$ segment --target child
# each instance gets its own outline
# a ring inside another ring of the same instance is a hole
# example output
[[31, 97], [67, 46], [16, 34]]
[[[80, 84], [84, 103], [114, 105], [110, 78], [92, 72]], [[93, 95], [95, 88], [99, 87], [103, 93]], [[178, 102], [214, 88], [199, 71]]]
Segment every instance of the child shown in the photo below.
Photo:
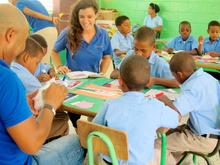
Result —
[[[170, 61], [170, 68], [173, 74], [178, 81], [181, 85], [181, 91], [180, 95], [173, 103], [169, 99], [164, 96], [159, 100], [163, 101], [167, 105], [174, 106], [181, 116], [187, 115], [189, 112], [189, 119], [187, 125], [183, 125], [173, 130], [170, 130], [167, 134], [167, 151], [175, 153], [179, 152], [182, 153], [185, 151], [192, 151], [204, 153], [209, 153], [213, 150], [217, 143], [217, 139], [220, 138], [220, 132], [219, 128], [220, 124], [219, 116], [220, 112], [220, 104], [219, 100], [220, 92], [220, 86], [218, 81], [210, 75], [201, 69], [196, 70], [196, 66], [194, 60], [190, 54], [182, 53], [178, 53], [174, 55]], [[181, 158], [176, 155], [176, 160], [179, 160]], [[159, 143], [158, 141], [156, 146], [159, 147]], [[175, 164], [174, 162], [171, 163]]]
[[[121, 65], [120, 70], [120, 76], [119, 81], [120, 87], [124, 94], [120, 97], [116, 99], [112, 100], [106, 102], [102, 109], [96, 116], [93, 121], [93, 122], [120, 130], [124, 131], [128, 134], [129, 157], [128, 163], [122, 160], [118, 163], [121, 164], [145, 165], [151, 160], [153, 153], [154, 141], [156, 134], [156, 130], [160, 127], [170, 127], [175, 128], [178, 123], [178, 114], [173, 110], [157, 100], [153, 99], [145, 98], [144, 93], [141, 92], [145, 86], [148, 82], [150, 77], [150, 66], [144, 57], [136, 55], [132, 55], [124, 60]], [[96, 162], [96, 164], [107, 164], [104, 162], [112, 162], [107, 156], [98, 155], [99, 162]]]
[[213, 57], [220, 57], [220, 28], [220, 24], [219, 22], [214, 20], [215, 21], [211, 21], [208, 25], [208, 30], [209, 37], [208, 37], [204, 39], [203, 36], [200, 36], [198, 40], [199, 43], [198, 50], [200, 54], [206, 54], [206, 53]]
[[[55, 77], [56, 73], [55, 75], [55, 70], [52, 68], [51, 68], [49, 64], [44, 63], [40, 63], [37, 68], [34, 74], [35, 78], [36, 76], [40, 82], [45, 82], [49, 80], [54, 77]], [[32, 37], [30, 38], [32, 38], [40, 44], [40, 46], [42, 46], [44, 54], [48, 53], [47, 52], [47, 46], [48, 48], [46, 40], [40, 35], [38, 34], [34, 34], [30, 36]]]
[[182, 21], [179, 25], [179, 30], [180, 36], [177, 37], [171, 40], [166, 46], [165, 51], [167, 51], [169, 53], [173, 53], [173, 51], [176, 51], [181, 50], [186, 51], [192, 54], [196, 54], [197, 53], [196, 50], [198, 48], [198, 44], [196, 40], [190, 35], [191, 33], [191, 24], [187, 21]]
[[[126, 58], [127, 57], [135, 53], [144, 57], [145, 57], [146, 62], [148, 60], [150, 64], [151, 69], [150, 74], [151, 72], [151, 77], [149, 82], [146, 87], [150, 87], [154, 84], [163, 85], [163, 86], [172, 87], [179, 87], [178, 83], [172, 75], [171, 71], [170, 70], [169, 65], [165, 60], [161, 58], [154, 52], [155, 46], [155, 32], [151, 29], [147, 27], [141, 27], [136, 33], [134, 40], [134, 48], [135, 50], [130, 51], [126, 54]], [[119, 77], [119, 72], [118, 74], [116, 77]]]
[[120, 16], [116, 18], [115, 23], [116, 26], [118, 30], [113, 36], [111, 40], [111, 44], [113, 51], [113, 58], [115, 69], [111, 74], [110, 77], [113, 79], [115, 79], [117, 75], [119, 66], [126, 53], [133, 48], [133, 37], [131, 33], [131, 27], [129, 18], [126, 16]]
[[116, 68], [118, 69], [120, 63], [123, 57], [124, 54], [125, 56], [127, 52], [133, 48], [133, 37], [131, 34], [131, 27], [129, 18], [126, 16], [120, 16], [116, 18], [115, 23], [116, 26], [118, 30], [113, 36], [111, 40], [111, 45], [114, 52], [113, 55], [113, 59], [115, 67]]
[[[11, 65], [11, 69], [15, 72], [22, 82], [26, 90], [26, 93], [31, 93], [41, 88], [41, 84], [37, 78], [33, 75], [35, 72], [37, 67], [41, 61], [45, 54], [44, 55], [44, 50], [42, 46], [36, 40], [31, 37], [29, 37], [26, 42], [26, 46], [25, 49], [16, 59]], [[63, 112], [57, 112], [53, 120], [53, 124], [49, 136], [48, 134], [48, 139], [52, 140], [51, 139], [66, 135], [68, 134], [68, 119], [69, 119], [67, 114]], [[38, 115], [38, 112], [34, 112], [35, 115]]]

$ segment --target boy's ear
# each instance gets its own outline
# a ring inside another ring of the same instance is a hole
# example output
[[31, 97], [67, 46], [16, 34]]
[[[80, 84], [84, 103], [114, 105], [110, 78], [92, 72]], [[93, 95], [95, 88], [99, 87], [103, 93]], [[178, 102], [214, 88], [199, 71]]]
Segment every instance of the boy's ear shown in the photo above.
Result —
[[24, 53], [23, 56], [23, 62], [26, 63], [27, 63], [30, 57], [27, 53]]

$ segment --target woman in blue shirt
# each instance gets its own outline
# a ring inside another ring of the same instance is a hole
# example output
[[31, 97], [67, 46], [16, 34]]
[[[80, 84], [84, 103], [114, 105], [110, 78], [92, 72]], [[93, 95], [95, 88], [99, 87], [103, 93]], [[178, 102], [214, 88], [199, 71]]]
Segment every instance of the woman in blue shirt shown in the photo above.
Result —
[[[109, 38], [107, 32], [103, 29], [95, 25], [95, 21], [98, 10], [98, 6], [95, 0], [85, 1], [87, 0], [82, 0], [76, 4], [72, 12], [70, 26], [63, 30], [58, 37], [53, 50], [52, 57], [54, 63], [57, 69], [60, 73], [64, 74], [70, 71], [89, 71], [99, 73], [106, 73], [111, 59], [112, 50]], [[59, 52], [66, 49], [66, 56], [67, 66], [63, 66], [60, 59]]]
[[46, 39], [48, 47], [47, 52], [47, 53], [43, 59], [42, 61], [45, 63], [51, 64], [50, 63], [50, 55], [53, 48], [53, 46], [57, 38], [58, 33], [56, 28], [55, 25], [55, 24], [59, 23], [60, 20], [59, 17], [56, 17], [50, 16], [48, 12], [41, 2], [38, 0], [9, 0], [13, 5], [17, 5], [16, 6], [25, 16], [28, 22], [32, 29], [33, 33], [38, 34], [42, 36]]
[[157, 38], [160, 38], [160, 33], [162, 29], [163, 23], [162, 18], [156, 14], [160, 11], [160, 10], [159, 6], [157, 4], [151, 3], [150, 3], [147, 9], [148, 16], [145, 17], [143, 25], [153, 29], [157, 34]]
[[[111, 61], [112, 48], [111, 47], [110, 40], [106, 31], [103, 29], [95, 25], [96, 15], [98, 11], [98, 6], [95, 0], [80, 0], [74, 7], [72, 11], [71, 17], [70, 26], [63, 30], [60, 34], [55, 44], [54, 49], [52, 53], [52, 58], [58, 72], [65, 74], [70, 71], [88, 71], [105, 74], [108, 68]], [[66, 49], [66, 56], [67, 66], [62, 65], [59, 52]], [[70, 113], [69, 114], [72, 122], [75, 128], [76, 126], [75, 121], [81, 116]]]

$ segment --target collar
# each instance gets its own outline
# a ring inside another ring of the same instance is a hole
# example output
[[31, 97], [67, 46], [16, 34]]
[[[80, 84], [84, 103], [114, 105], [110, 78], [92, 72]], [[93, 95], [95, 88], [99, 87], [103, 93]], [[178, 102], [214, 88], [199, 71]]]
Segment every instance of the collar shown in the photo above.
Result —
[[179, 35], [178, 40], [180, 42], [188, 42], [193, 41], [193, 37], [191, 36], [188, 37], [187, 40], [184, 41], [181, 35], [180, 37]]
[[132, 34], [130, 33], [128, 33], [125, 37], [120, 31], [117, 31], [117, 35], [121, 38], [123, 38], [123, 39], [128, 37]]
[[32, 74], [28, 69], [16, 62], [12, 62], [11, 67], [12, 67], [23, 72], [30, 73], [28, 74]]
[[202, 68], [201, 68], [197, 70], [182, 84], [182, 88], [183, 87], [186, 85], [195, 78], [201, 76], [204, 72]]
[[[212, 43], [214, 42], [211, 42], [210, 37], [207, 37], [204, 41], [204, 43]], [[220, 42], [220, 37], [218, 37], [217, 40], [213, 41], [216, 42]]]
[[153, 51], [152, 51], [148, 61], [149, 61], [150, 64], [154, 64], [156, 60], [156, 58], [160, 57]]
[[137, 91], [129, 91], [124, 93], [123, 92], [123, 96], [129, 96], [127, 97], [131, 96], [135, 96], [135, 98], [144, 97], [144, 93]]

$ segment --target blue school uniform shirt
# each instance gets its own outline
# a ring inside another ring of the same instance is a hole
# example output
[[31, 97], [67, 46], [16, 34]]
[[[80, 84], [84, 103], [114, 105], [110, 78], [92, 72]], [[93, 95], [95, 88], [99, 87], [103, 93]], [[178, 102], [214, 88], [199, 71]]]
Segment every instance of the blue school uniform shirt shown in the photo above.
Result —
[[[16, 4], [16, 7], [23, 12], [24, 8], [26, 7], [32, 10], [40, 13], [44, 15], [49, 16], [49, 14], [45, 7], [37, 0], [18, 0]], [[55, 27], [55, 25], [50, 21], [45, 20], [36, 18], [28, 15], [24, 14], [31, 27], [33, 31], [34, 32], [35, 32], [47, 27]]]
[[[111, 44], [113, 51], [116, 50], [117, 49], [121, 51], [125, 51], [127, 52], [133, 48], [133, 41], [134, 39], [130, 32], [129, 34], [125, 36], [118, 31], [112, 36], [111, 40]], [[121, 61], [121, 58], [114, 54], [116, 53], [113, 52], [113, 59], [115, 67], [118, 68], [119, 65]]]
[[109, 37], [108, 36], [107, 32], [103, 29], [97, 26], [96, 27], [96, 33], [94, 37], [90, 43], [88, 43], [82, 39], [81, 42], [80, 47], [73, 53], [70, 49], [67, 36], [69, 28], [64, 29], [60, 34], [58, 37], [56, 42], [54, 48], [56, 52], [59, 52], [65, 49], [66, 49], [66, 55], [67, 67], [73, 71], [89, 71], [98, 73], [100, 69], [100, 63], [102, 59], [103, 56], [108, 55], [112, 55], [112, 50]]
[[181, 86], [181, 91], [180, 95], [174, 102], [174, 104], [181, 114], [183, 116], [189, 113], [189, 119], [188, 123], [191, 129], [194, 133], [198, 135], [209, 134], [213, 134], [220, 135], [219, 124], [220, 126], [220, 115], [219, 117], [220, 111], [220, 91], [219, 82], [214, 78], [212, 76], [205, 72], [201, 69], [199, 69], [192, 74]]
[[25, 87], [26, 94], [27, 93], [33, 92], [39, 89], [40, 87], [41, 89], [41, 84], [37, 78], [23, 66], [15, 62], [14, 61], [11, 65], [11, 70], [17, 74], [17, 75], [20, 79]]
[[207, 38], [205, 38], [203, 45], [202, 53], [203, 52], [204, 53], [211, 52], [215, 52], [220, 53], [220, 37], [217, 38], [219, 39], [215, 40], [217, 41], [211, 42], [209, 37]]
[[[159, 57], [159, 55], [157, 55], [153, 50], [149, 58], [150, 59], [147, 59], [150, 65], [150, 72], [151, 76], [155, 77], [162, 78], [166, 79], [171, 80], [175, 79], [172, 74], [170, 70], [169, 64], [162, 58]], [[135, 52], [136, 51], [132, 50], [128, 52], [125, 57], [124, 60], [130, 56], [135, 54]], [[120, 64], [121, 66], [121, 63]]]
[[[128, 162], [120, 161], [120, 164], [145, 165], [152, 159], [154, 147], [154, 141], [156, 136], [156, 132], [157, 128], [163, 127], [170, 128], [174, 128], [178, 126], [178, 113], [166, 106], [161, 102], [155, 99], [145, 98], [143, 93], [139, 92], [126, 92], [120, 97], [116, 99], [105, 102], [105, 103], [102, 109], [96, 116], [93, 121], [93, 122], [113, 128], [126, 132], [128, 136], [129, 158]], [[105, 155], [104, 158], [110, 161]]]
[[143, 25], [149, 27], [150, 28], [154, 28], [159, 26], [163, 26], [163, 22], [161, 17], [157, 15], [156, 17], [152, 18], [150, 17], [152, 16], [147, 16], [145, 17]]
[[8, 132], [7, 133], [7, 129], [16, 125], [31, 117], [32, 115], [31, 110], [30, 112], [29, 106], [26, 100], [26, 96], [24, 91], [24, 87], [19, 79], [14, 72], [11, 71], [9, 67], [4, 61], [0, 60], [0, 96], [0, 164], [14, 165], [17, 164], [25, 164], [30, 165], [32, 162], [32, 156], [28, 155], [22, 151], [21, 150], [10, 136]]
[[190, 36], [189, 35], [188, 39], [185, 41], [184, 42], [181, 36], [177, 36], [177, 37], [171, 40], [166, 46], [167, 48], [171, 48], [175, 50], [179, 50], [190, 51], [196, 48], [198, 48], [198, 44], [196, 39], [194, 37]]
[[51, 68], [49, 64], [44, 63], [40, 63], [37, 67], [36, 72], [35, 70], [34, 76], [37, 77], [43, 73], [43, 71], [46, 71], [47, 74]]

